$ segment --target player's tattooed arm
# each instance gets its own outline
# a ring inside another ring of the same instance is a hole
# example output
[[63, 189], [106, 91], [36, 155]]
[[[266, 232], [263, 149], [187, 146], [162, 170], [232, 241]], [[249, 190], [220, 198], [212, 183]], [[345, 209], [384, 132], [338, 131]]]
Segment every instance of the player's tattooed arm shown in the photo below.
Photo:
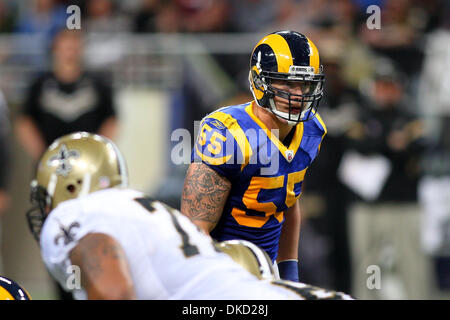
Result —
[[216, 172], [203, 163], [191, 163], [188, 170], [184, 183], [181, 204], [181, 212], [188, 216], [196, 224], [203, 230], [208, 233], [216, 226], [221, 216], [223, 209], [231, 188], [231, 182], [227, 179]]
[[80, 268], [81, 280], [81, 284], [88, 296], [88, 300], [100, 300], [100, 299], [113, 300], [136, 299], [134, 289], [125, 254], [119, 243], [114, 239], [106, 234], [96, 233], [91, 233], [83, 237], [70, 253], [71, 264], [76, 265]]

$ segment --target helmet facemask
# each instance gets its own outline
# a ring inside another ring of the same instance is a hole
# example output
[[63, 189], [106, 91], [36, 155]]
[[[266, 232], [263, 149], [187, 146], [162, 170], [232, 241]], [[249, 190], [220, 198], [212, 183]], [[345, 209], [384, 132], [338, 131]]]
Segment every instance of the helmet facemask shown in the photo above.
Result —
[[[281, 119], [287, 121], [289, 125], [295, 125], [301, 122], [307, 121], [313, 118], [317, 111], [319, 103], [323, 95], [323, 90], [324, 74], [312, 74], [308, 73], [300, 74], [296, 74], [262, 71], [259, 75], [255, 70], [251, 70], [249, 79], [251, 84], [253, 83], [254, 88], [263, 92], [263, 99], [255, 99], [259, 106], [267, 108], [276, 116]], [[296, 94], [277, 88], [272, 84], [274, 80], [289, 82], [298, 82], [301, 88], [302, 94]], [[287, 111], [281, 111], [276, 107], [275, 96], [285, 100], [288, 106]], [[254, 90], [251, 90], [254, 96]]]
[[31, 190], [30, 195], [30, 200], [32, 207], [26, 213], [27, 222], [31, 232], [35, 239], [39, 242], [40, 240], [40, 233], [45, 219], [50, 209], [51, 205], [51, 198], [43, 187], [39, 186], [37, 180], [33, 180], [30, 186]]

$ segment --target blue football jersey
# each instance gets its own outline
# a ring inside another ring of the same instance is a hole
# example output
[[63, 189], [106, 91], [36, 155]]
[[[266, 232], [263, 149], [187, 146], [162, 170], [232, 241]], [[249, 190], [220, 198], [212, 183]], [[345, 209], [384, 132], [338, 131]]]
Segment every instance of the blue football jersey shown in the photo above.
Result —
[[252, 107], [253, 102], [222, 108], [208, 115], [202, 120], [199, 133], [192, 154], [192, 162], [202, 162], [229, 180], [232, 186], [221, 217], [216, 227], [212, 230], [211, 235], [216, 240], [244, 239], [252, 242], [264, 249], [274, 262], [277, 256], [280, 233], [286, 210], [294, 205], [302, 193], [302, 184], [307, 169], [318, 153], [322, 140], [326, 133], [326, 128], [318, 113], [312, 120], [299, 123], [295, 128], [295, 132], [289, 146], [285, 146], [277, 137], [276, 132], [270, 131], [259, 118], [254, 115]]

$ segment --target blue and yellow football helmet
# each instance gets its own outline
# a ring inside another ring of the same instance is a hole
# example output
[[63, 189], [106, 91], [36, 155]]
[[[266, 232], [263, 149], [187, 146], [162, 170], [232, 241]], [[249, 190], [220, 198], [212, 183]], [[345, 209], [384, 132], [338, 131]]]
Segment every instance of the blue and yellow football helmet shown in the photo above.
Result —
[[11, 279], [1, 276], [0, 277], [0, 300], [31, 300], [31, 298], [27, 291]]
[[[320, 64], [319, 52], [313, 42], [305, 36], [297, 32], [284, 30], [272, 33], [262, 38], [257, 44], [253, 50], [250, 61], [250, 69], [249, 76], [250, 88], [255, 100], [259, 106], [270, 109], [278, 118], [285, 120], [292, 125], [312, 119], [315, 115], [319, 102], [323, 95], [323, 87], [324, 79], [323, 68]], [[302, 94], [293, 94], [287, 91], [279, 90], [271, 85], [274, 80], [298, 82], [301, 86]], [[274, 98], [276, 96], [286, 99], [289, 104], [289, 112], [284, 112], [276, 108]], [[301, 113], [292, 111], [292, 103], [301, 104]]]

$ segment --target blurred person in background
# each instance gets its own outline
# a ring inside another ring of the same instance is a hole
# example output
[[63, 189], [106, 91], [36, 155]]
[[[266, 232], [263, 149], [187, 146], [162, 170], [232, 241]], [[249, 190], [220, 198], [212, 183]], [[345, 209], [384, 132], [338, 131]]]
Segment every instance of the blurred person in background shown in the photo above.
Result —
[[282, 9], [273, 27], [297, 29], [309, 34], [313, 38], [322, 40], [323, 36], [335, 38], [344, 38], [354, 36], [358, 19], [358, 11], [355, 3], [351, 0], [284, 0]]
[[134, 18], [134, 31], [139, 33], [152, 32], [184, 32], [197, 33], [220, 32], [226, 31], [226, 29], [229, 13], [229, 6], [228, 1], [222, 0], [198, 0], [194, 1], [190, 0], [175, 0], [171, 1], [163, 0], [142, 0], [141, 8], [138, 13]]
[[[423, 124], [416, 115], [410, 113], [404, 91], [406, 80], [390, 60], [378, 59], [375, 64], [374, 76], [367, 88], [357, 120], [352, 124], [347, 132], [348, 149], [356, 152], [359, 156], [346, 157], [342, 164], [351, 170], [342, 175], [345, 182], [351, 181], [350, 176], [359, 182], [359, 188], [352, 185], [358, 197], [350, 212], [350, 222], [353, 268], [353, 293], [355, 297], [363, 299], [423, 299], [427, 297], [426, 261], [420, 246], [420, 208], [417, 202], [417, 186], [421, 173], [420, 166], [421, 156], [424, 149]], [[367, 286], [368, 266], [379, 266], [381, 274], [381, 290], [372, 290]], [[377, 175], [367, 180], [371, 173], [377, 171]], [[363, 189], [371, 192], [362, 193]], [[376, 183], [378, 188], [372, 188]]]
[[[281, 22], [291, 7], [293, 1], [289, 0], [276, 1], [266, 0], [229, 0], [230, 7], [229, 26], [229, 32], [261, 32], [268, 29], [272, 29], [275, 24], [281, 25]], [[304, 30], [298, 28], [297, 27], [292, 29]]]
[[87, 67], [92, 70], [105, 70], [115, 65], [120, 64], [121, 59], [125, 57], [127, 51], [126, 47], [129, 34], [132, 30], [132, 18], [121, 5], [119, 1], [107, 0], [87, 0], [84, 4], [84, 13], [81, 24], [81, 29], [83, 30], [85, 43], [85, 63]]
[[82, 24], [87, 33], [120, 33], [129, 31], [131, 27], [130, 17], [122, 13], [118, 4], [112, 0], [87, 0], [85, 4], [86, 14]]
[[117, 122], [112, 90], [110, 86], [99, 77], [89, 73], [84, 70], [82, 58], [83, 50], [83, 39], [80, 31], [61, 30], [54, 40], [52, 50], [52, 69], [37, 78], [31, 85], [26, 97], [22, 115], [18, 117], [16, 124], [16, 131], [19, 139], [31, 157], [36, 160], [52, 141], [58, 137], [71, 132], [82, 130], [101, 134], [109, 138], [114, 138], [117, 130]]
[[403, 73], [408, 74], [408, 78], [412, 81], [417, 77], [420, 71], [423, 60], [423, 34], [432, 30], [436, 27], [436, 17], [442, 9], [442, 6], [445, 1], [437, 0], [426, 1], [420, 0], [415, 1], [403, 0], [385, 0], [379, 4], [381, 9], [380, 22], [380, 29], [368, 29], [366, 22], [368, 15], [365, 11], [368, 5], [361, 8], [362, 18], [358, 33], [358, 36], [361, 42], [369, 46], [376, 54], [392, 59]]
[[38, 35], [43, 34], [50, 43], [53, 36], [57, 33], [59, 29], [65, 26], [67, 16], [64, 7], [59, 5], [57, 1], [53, 0], [32, 0], [23, 3], [25, 6], [25, 11], [21, 16], [16, 26], [15, 32], [27, 34]]
[[159, 32], [163, 33], [180, 32], [181, 19], [184, 18], [178, 14], [177, 5], [174, 1], [160, 0], [142, 0], [142, 6], [138, 13], [134, 18], [134, 27], [133, 31], [139, 33]]
[[450, 293], [450, 93], [450, 2], [447, 1], [445, 9], [441, 11], [441, 16], [437, 20], [439, 25], [434, 31], [428, 34], [425, 40], [425, 55], [424, 66], [421, 74], [418, 98], [421, 115], [426, 125], [426, 134], [427, 148], [424, 155], [422, 165], [424, 173], [419, 185], [419, 198], [422, 208], [422, 223], [421, 228], [422, 246], [430, 261], [431, 273], [431, 299], [450, 299]]
[[141, 0], [141, 5], [138, 11], [133, 18], [133, 32], [138, 33], [150, 33], [158, 31], [158, 24], [157, 20], [160, 13], [164, 8], [165, 4], [165, 0]]
[[31, 64], [40, 70], [47, 66], [47, 52], [51, 46], [52, 40], [61, 28], [65, 27], [67, 17], [65, 7], [59, 5], [56, 0], [30, 0], [18, 3], [20, 15], [14, 30], [17, 34], [29, 37], [20, 38], [16, 45], [21, 49], [22, 53], [21, 57], [27, 63]]
[[209, 0], [174, 0], [175, 6], [181, 21], [180, 32], [219, 32], [224, 31], [227, 24], [229, 9], [228, 1], [224, 0], [217, 0], [213, 1]]
[[8, 107], [2, 91], [0, 91], [0, 274], [2, 274], [3, 269], [1, 248], [2, 232], [2, 216], [8, 208], [10, 200], [7, 183], [8, 181], [8, 175], [10, 170], [9, 163], [10, 156], [9, 152], [9, 148], [8, 137], [10, 127], [9, 120], [9, 116]]
[[10, 1], [4, 0], [0, 0], [0, 33], [9, 33], [13, 31], [15, 26], [17, 17], [16, 6]]

